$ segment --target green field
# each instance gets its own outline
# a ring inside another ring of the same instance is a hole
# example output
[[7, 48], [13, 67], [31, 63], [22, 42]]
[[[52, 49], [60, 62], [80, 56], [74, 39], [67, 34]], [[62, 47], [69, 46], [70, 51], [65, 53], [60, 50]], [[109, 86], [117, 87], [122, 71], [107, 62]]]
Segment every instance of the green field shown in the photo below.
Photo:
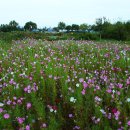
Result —
[[0, 130], [40, 130], [44, 129], [49, 130], [100, 130], [126, 130], [130, 129], [130, 45], [117, 42], [110, 42], [82, 41], [66, 40], [52, 41], [28, 39], [24, 40], [15, 41], [11, 44], [3, 42], [0, 42]]

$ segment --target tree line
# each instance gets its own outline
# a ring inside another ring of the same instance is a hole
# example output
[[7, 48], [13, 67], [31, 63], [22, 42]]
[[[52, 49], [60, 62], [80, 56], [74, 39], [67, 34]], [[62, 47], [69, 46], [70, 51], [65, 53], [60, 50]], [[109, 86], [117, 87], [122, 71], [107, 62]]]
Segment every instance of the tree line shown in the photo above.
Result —
[[[55, 32], [63, 32], [67, 33], [72, 32], [80, 33], [80, 32], [84, 33], [88, 33], [95, 34], [99, 35], [100, 39], [108, 39], [125, 40], [130, 40], [130, 21], [122, 22], [123, 21], [118, 21], [114, 23], [112, 23], [107, 19], [104, 16], [103, 18], [99, 18], [95, 20], [97, 21], [92, 25], [89, 25], [85, 23], [79, 25], [77, 24], [67, 25], [63, 22], [59, 22], [57, 26], [58, 27], [54, 27], [51, 29]], [[25, 31], [36, 32], [34, 31], [40, 32], [44, 32], [48, 30], [49, 29], [45, 27], [41, 29], [38, 28], [36, 23], [31, 21], [27, 22], [23, 27], [20, 27], [18, 23], [14, 20], [12, 21], [10, 21], [9, 24], [1, 24], [0, 27], [0, 32], [4, 32], [21, 31]]]

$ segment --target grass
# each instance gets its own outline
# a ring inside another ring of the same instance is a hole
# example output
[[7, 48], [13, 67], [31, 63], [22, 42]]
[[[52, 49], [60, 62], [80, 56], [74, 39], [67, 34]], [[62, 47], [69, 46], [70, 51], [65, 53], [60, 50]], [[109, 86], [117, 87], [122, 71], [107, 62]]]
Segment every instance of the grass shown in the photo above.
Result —
[[107, 42], [79, 41], [68, 40], [64, 41], [45, 41], [30, 39], [15, 42], [11, 44], [0, 42], [0, 118], [0, 129], [13, 130], [30, 130], [40, 130], [44, 129], [51, 130], [71, 130], [75, 129], [88, 130], [117, 130], [125, 130], [130, 129], [130, 57], [130, 46], [125, 44]]

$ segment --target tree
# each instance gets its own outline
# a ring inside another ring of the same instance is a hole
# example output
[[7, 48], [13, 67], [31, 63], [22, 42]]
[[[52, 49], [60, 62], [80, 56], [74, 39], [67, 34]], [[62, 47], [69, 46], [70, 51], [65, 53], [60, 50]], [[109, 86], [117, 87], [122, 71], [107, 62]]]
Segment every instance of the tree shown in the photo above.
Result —
[[58, 25], [59, 30], [64, 30], [66, 26], [67, 25], [63, 22], [59, 22]]
[[9, 26], [14, 27], [18, 27], [19, 24], [14, 20], [9, 22]]
[[127, 21], [125, 24], [126, 29], [129, 34], [130, 32], [130, 21]]
[[96, 18], [96, 22], [95, 31], [98, 31], [100, 36], [100, 41], [102, 37], [101, 34], [102, 30], [103, 20], [102, 18], [98, 18], [97, 20]]
[[19, 30], [19, 27], [17, 22], [13, 20], [14, 21], [10, 21], [9, 24], [1, 24], [0, 29], [0, 31], [4, 32], [8, 32], [15, 31]]
[[33, 22], [29, 21], [31, 22], [27, 22], [24, 27], [25, 30], [34, 31], [32, 30], [37, 29], [37, 24]]
[[65, 28], [67, 31], [68, 32], [72, 30], [72, 26], [71, 25], [67, 25], [69, 26], [65, 26], [67, 27]]
[[0, 31], [5, 32], [11, 32], [10, 26], [7, 24], [1, 24], [0, 29]]
[[84, 23], [79, 26], [80, 30], [84, 31], [84, 32], [88, 29], [88, 25]]
[[78, 31], [79, 29], [79, 25], [75, 24], [72, 24], [72, 30], [74, 31]]
[[59, 28], [58, 27], [54, 27], [53, 30], [57, 32], [59, 32]]
[[102, 18], [100, 18], [96, 19], [96, 24], [92, 27], [95, 32], [96, 30], [99, 34], [100, 38], [101, 41], [102, 35], [108, 26], [109, 25], [110, 25], [109, 21], [104, 17]]
[[49, 30], [47, 29], [49, 28], [45, 27], [43, 29], [42, 27], [42, 32], [45, 32]]
[[119, 21], [115, 23], [114, 26], [114, 32], [113, 37], [114, 35], [116, 39], [119, 40], [126, 40], [127, 36], [127, 31], [125, 27], [125, 24]]
[[18, 30], [19, 26], [19, 24], [14, 20], [9, 22], [9, 26], [11, 31], [15, 31]]

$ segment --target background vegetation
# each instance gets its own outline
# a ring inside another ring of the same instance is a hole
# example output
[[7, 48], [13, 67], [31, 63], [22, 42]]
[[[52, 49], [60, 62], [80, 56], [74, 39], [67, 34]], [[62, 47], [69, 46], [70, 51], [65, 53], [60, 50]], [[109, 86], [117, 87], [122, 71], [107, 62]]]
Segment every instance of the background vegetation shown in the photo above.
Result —
[[95, 24], [91, 25], [84, 23], [80, 25], [75, 24], [69, 25], [67, 25], [63, 22], [59, 22], [57, 26], [58, 27], [48, 28], [45, 27], [41, 28], [37, 28], [37, 24], [33, 22], [29, 21], [30, 22], [25, 23], [24, 27], [22, 27], [15, 21], [14, 20], [9, 22], [9, 24], [2, 24], [0, 27], [0, 39], [3, 40], [8, 40], [8, 41], [21, 39], [30, 38], [40, 39], [53, 40], [65, 40], [69, 39], [82, 40], [99, 40], [104, 39], [128, 41], [130, 40], [130, 21], [122, 22], [123, 21], [118, 21], [114, 23], [112, 23], [107, 19], [105, 17], [96, 19]]

